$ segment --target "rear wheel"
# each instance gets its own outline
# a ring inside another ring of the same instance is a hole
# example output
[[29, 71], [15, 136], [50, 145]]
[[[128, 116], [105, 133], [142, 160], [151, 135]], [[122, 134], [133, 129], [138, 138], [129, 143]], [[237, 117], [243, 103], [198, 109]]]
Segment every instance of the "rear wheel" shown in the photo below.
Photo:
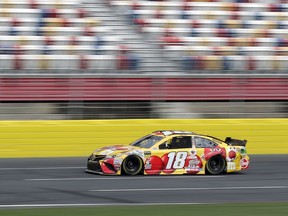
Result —
[[221, 174], [225, 171], [226, 167], [226, 162], [224, 158], [220, 156], [215, 156], [213, 157], [208, 160], [206, 165], [206, 169], [209, 174], [216, 175]]
[[140, 174], [143, 170], [143, 162], [141, 158], [137, 156], [133, 155], [127, 157], [126, 158], [123, 162], [122, 166], [123, 174], [132, 175], [136, 175]]

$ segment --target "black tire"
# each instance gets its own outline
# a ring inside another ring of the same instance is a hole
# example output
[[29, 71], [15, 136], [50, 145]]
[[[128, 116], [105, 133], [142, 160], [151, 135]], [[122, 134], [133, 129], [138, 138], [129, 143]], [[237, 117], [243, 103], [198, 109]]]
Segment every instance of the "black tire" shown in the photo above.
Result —
[[122, 174], [131, 175], [137, 175], [143, 172], [143, 162], [141, 158], [135, 155], [131, 155], [131, 156], [126, 157], [122, 164]]
[[211, 158], [207, 161], [206, 168], [207, 173], [212, 175], [216, 175], [224, 173], [224, 172], [226, 169], [226, 161], [223, 157], [219, 156], [215, 156]]

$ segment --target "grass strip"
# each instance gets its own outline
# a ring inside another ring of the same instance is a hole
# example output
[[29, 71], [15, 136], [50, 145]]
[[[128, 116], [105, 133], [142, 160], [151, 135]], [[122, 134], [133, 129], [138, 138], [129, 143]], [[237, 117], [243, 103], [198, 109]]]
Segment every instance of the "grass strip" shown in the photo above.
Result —
[[288, 216], [288, 202], [284, 202], [282, 203], [264, 203], [230, 204], [199, 204], [191, 205], [193, 204], [181, 205], [158, 205], [126, 206], [108, 206], [86, 207], [74, 207], [66, 208], [68, 207], [48, 208], [34, 208], [0, 209], [0, 215], [7, 216], [78, 216], [93, 216], [97, 215], [114, 216], [125, 216], [129, 215], [138, 216], [157, 215], [170, 216], [175, 216], [179, 215], [183, 216], [187, 215], [216, 216], [230, 215], [237, 216], [246, 216], [250, 215], [257, 216]]

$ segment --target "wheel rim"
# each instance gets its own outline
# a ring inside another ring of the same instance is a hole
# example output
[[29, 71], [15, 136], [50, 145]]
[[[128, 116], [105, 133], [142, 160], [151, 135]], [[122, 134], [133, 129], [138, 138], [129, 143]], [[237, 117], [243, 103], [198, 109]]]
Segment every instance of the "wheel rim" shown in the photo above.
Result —
[[207, 167], [209, 173], [215, 175], [215, 174], [219, 174], [223, 172], [225, 168], [225, 162], [223, 158], [219, 157], [213, 157], [215, 158], [211, 158], [208, 162]]
[[127, 161], [127, 167], [130, 171], [134, 171], [137, 166], [135, 162], [135, 160], [129, 159], [131, 160]]
[[139, 172], [141, 168], [141, 161], [136, 157], [132, 157], [130, 158], [125, 162], [124, 167], [125, 170], [127, 174], [135, 175], [135, 174], [139, 173]]
[[221, 165], [221, 163], [219, 159], [220, 158], [216, 158], [210, 161], [210, 167], [211, 167], [213, 171], [218, 171]]

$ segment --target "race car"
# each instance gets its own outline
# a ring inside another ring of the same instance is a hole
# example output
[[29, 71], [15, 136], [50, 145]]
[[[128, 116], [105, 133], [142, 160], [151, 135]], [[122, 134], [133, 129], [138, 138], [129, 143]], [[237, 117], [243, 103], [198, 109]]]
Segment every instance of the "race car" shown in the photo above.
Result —
[[246, 152], [246, 146], [247, 140], [241, 140], [228, 137], [224, 141], [209, 135], [203, 135], [187, 131], [165, 130], [153, 132], [139, 139], [129, 145], [117, 145], [101, 148], [96, 150], [90, 155], [88, 159], [86, 172], [109, 175], [160, 175], [183, 174], [210, 174], [215, 175], [243, 170], [249, 168], [249, 157]]

